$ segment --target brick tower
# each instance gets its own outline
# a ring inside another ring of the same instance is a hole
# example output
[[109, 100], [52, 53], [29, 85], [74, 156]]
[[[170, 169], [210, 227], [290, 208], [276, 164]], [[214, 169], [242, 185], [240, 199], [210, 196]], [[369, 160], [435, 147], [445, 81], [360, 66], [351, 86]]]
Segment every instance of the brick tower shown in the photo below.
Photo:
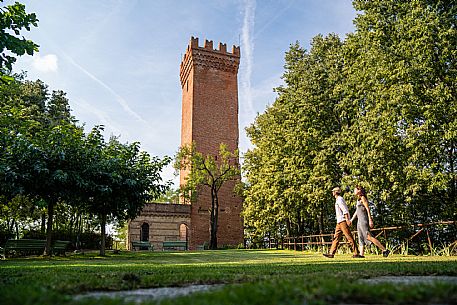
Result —
[[[240, 57], [240, 47], [232, 46], [232, 52], [227, 52], [226, 44], [219, 43], [218, 50], [213, 49], [213, 42], [206, 40], [203, 48], [198, 46], [198, 38], [192, 37], [180, 66], [180, 78], [182, 89], [182, 117], [181, 146], [188, 145], [195, 141], [197, 150], [203, 154], [216, 156], [219, 151], [220, 143], [225, 143], [230, 151], [237, 149], [239, 140], [238, 119], [238, 95], [237, 76]], [[241, 216], [242, 200], [233, 193], [234, 181], [227, 181], [219, 191], [219, 222], [217, 235], [218, 246], [229, 245], [237, 245], [243, 242], [243, 226]], [[199, 192], [197, 200], [191, 205], [190, 249], [194, 249], [198, 246], [210, 241], [209, 220], [209, 210], [211, 206], [211, 193], [206, 187]], [[183, 184], [187, 173], [181, 170], [179, 183]]]

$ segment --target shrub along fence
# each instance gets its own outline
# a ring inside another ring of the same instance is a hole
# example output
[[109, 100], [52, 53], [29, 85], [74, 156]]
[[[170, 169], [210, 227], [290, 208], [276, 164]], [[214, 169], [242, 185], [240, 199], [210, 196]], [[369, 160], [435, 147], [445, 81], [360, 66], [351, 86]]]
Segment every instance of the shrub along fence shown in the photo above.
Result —
[[[66, 240], [71, 242], [69, 249], [73, 250], [88, 249], [100, 249], [101, 234], [93, 232], [86, 232], [78, 233], [63, 231], [54, 231], [52, 236], [52, 240]], [[24, 233], [23, 239], [46, 239], [46, 234], [43, 232], [31, 230]], [[106, 249], [113, 249], [113, 239], [111, 235], [106, 235]]]
[[[371, 232], [394, 253], [403, 254], [410, 254], [451, 255], [457, 255], [457, 221], [440, 221], [424, 224], [417, 224], [387, 227], [371, 229]], [[326, 248], [332, 243], [333, 233], [329, 234], [322, 234], [293, 237], [284, 237], [281, 243], [282, 248], [299, 251], [312, 250], [326, 251]], [[278, 243], [271, 241], [269, 245], [271, 248], [278, 247]], [[357, 231], [353, 231], [354, 238], [357, 240]], [[341, 243], [344, 244], [347, 242], [343, 239]]]

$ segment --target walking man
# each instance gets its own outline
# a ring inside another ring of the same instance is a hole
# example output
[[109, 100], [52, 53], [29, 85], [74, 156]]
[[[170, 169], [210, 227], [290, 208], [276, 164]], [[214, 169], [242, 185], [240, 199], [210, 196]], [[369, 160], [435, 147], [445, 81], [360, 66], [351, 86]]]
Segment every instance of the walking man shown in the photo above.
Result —
[[342, 192], [340, 187], [336, 187], [332, 190], [332, 194], [336, 199], [335, 203], [335, 207], [337, 223], [331, 247], [329, 253], [324, 253], [323, 255], [329, 258], [333, 258], [338, 248], [339, 241], [343, 233], [346, 238], [353, 252], [353, 258], [363, 258], [359, 254], [356, 247], [353, 236], [351, 232], [349, 227], [351, 224], [351, 222], [348, 208], [345, 201], [341, 195]]

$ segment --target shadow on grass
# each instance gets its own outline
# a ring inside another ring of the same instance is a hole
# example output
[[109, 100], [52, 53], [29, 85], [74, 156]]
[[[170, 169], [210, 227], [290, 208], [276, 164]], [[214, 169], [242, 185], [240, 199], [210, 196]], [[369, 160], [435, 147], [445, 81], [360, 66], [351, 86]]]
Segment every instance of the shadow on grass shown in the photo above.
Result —
[[[338, 300], [376, 300], [380, 295], [372, 290], [384, 291], [389, 297], [386, 299], [399, 304], [405, 300], [416, 303], [411, 290], [427, 300], [445, 300], [436, 296], [438, 292], [455, 299], [455, 285], [419, 285], [406, 289], [402, 285], [384, 284], [376, 285], [376, 289], [368, 288], [360, 284], [359, 280], [373, 277], [393, 275], [397, 276], [414, 275], [442, 275], [457, 276], [457, 257], [426, 257], [394, 256], [386, 258], [379, 256], [368, 256], [365, 260], [353, 259], [348, 255], [341, 255], [333, 259], [327, 259], [318, 253], [295, 252], [291, 251], [225, 250], [222, 251], [176, 252], [141, 252], [123, 253], [100, 258], [93, 254], [46, 259], [13, 259], [0, 262], [0, 294], [3, 300], [9, 300], [4, 304], [65, 304], [64, 300], [74, 301], [67, 296], [90, 291], [114, 291], [145, 288], [186, 286], [196, 284], [225, 284], [229, 286], [221, 292], [211, 293], [212, 297], [202, 298], [197, 304], [303, 304], [303, 300], [314, 301], [324, 300], [324, 304]], [[224, 294], [234, 294], [233, 298], [227, 298], [234, 303], [224, 303]], [[254, 303], [254, 295], [266, 303]], [[217, 303], [210, 303], [211, 299], [220, 295]], [[272, 301], [284, 299], [277, 303]], [[248, 303], [242, 299], [253, 301]]]

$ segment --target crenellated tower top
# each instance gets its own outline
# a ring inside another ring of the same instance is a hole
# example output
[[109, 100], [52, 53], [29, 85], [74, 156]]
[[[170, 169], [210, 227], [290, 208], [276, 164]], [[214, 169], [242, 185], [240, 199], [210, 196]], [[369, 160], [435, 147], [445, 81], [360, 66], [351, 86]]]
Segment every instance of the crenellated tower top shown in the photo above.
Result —
[[233, 45], [231, 53], [227, 51], [227, 45], [219, 42], [218, 49], [213, 49], [213, 40], [205, 40], [204, 46], [200, 47], [198, 38], [191, 37], [189, 44], [180, 66], [180, 79], [182, 87], [184, 86], [192, 68], [198, 66], [215, 69], [228, 72], [237, 73], [240, 59], [240, 47]]

